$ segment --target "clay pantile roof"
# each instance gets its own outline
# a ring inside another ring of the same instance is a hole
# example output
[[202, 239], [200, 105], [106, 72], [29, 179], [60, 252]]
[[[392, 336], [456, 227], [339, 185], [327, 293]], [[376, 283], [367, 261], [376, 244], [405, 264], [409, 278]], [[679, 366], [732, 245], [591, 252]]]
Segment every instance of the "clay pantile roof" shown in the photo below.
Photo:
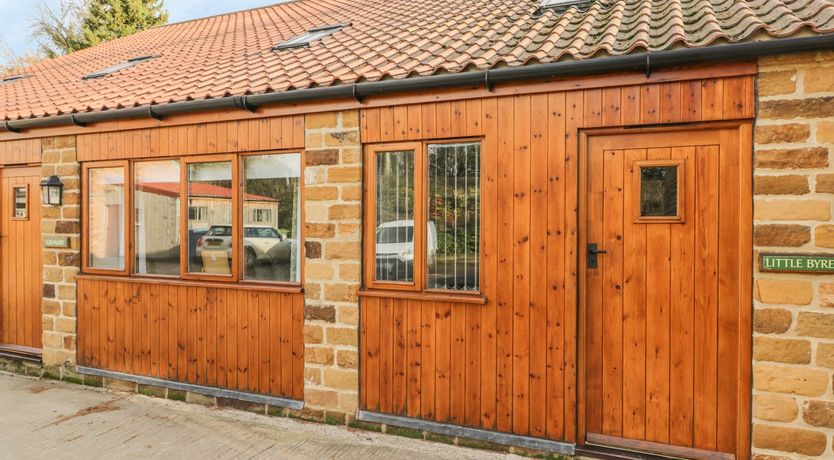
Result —
[[[32, 77], [0, 85], [0, 117], [7, 120], [258, 93], [484, 69], [661, 50], [830, 32], [834, 30], [834, 3], [830, 0], [596, 0], [567, 8], [538, 10], [539, 0], [299, 0], [293, 2], [158, 27], [8, 74], [28, 73]], [[272, 51], [271, 47], [316, 27], [341, 23], [347, 27], [307, 47]], [[158, 55], [154, 59], [99, 79], [82, 80], [82, 76], [129, 59], [147, 55]]]
[[[231, 199], [231, 190], [228, 188], [206, 183], [189, 183], [189, 197], [216, 198], [220, 198]], [[145, 192], [175, 198], [180, 196], [181, 191], [179, 183], [161, 182], [156, 183], [144, 183], [135, 185], [137, 189]], [[274, 198], [255, 194], [245, 193], [245, 200], [249, 201], [270, 202], [279, 202]]]

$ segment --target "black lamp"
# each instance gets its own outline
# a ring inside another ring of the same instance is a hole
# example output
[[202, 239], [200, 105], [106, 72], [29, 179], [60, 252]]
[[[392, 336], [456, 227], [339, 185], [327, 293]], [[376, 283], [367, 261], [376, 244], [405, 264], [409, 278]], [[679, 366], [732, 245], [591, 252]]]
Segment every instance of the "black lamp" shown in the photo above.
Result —
[[63, 184], [57, 175], [53, 175], [47, 180], [41, 181], [40, 185], [41, 187], [42, 203], [46, 205], [62, 205], [62, 198]]

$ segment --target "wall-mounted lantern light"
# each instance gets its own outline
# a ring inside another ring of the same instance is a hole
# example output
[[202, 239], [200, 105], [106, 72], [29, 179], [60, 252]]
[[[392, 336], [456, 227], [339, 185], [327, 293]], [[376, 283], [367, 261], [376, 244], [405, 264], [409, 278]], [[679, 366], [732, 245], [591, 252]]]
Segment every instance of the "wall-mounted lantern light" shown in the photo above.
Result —
[[58, 176], [54, 175], [47, 180], [41, 181], [40, 185], [41, 187], [42, 203], [46, 205], [54, 205], [58, 206], [62, 204], [62, 198], [63, 184]]

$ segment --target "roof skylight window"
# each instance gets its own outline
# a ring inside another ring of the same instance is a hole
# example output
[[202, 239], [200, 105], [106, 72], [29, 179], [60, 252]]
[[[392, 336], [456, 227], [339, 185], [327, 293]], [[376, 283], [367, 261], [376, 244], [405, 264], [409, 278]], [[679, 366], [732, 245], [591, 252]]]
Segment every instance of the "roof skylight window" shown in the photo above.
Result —
[[535, 17], [541, 16], [546, 11], [553, 11], [558, 14], [560, 14], [568, 10], [570, 7], [575, 6], [581, 11], [583, 11], [593, 4], [596, 0], [540, 0], [539, 5], [536, 11], [533, 15]]
[[18, 75], [13, 75], [5, 77], [0, 80], [0, 85], [14, 83], [14, 82], [28, 78], [32, 75], [29, 74], [16, 74]]
[[104, 77], [106, 76], [137, 65], [150, 60], [156, 57], [155, 55], [147, 55], [139, 57], [132, 58], [101, 70], [97, 71], [82, 77], [83, 80], [95, 79]]
[[540, 7], [542, 8], [565, 7], [571, 6], [573, 5], [592, 2], [594, 0], [541, 0]]
[[302, 34], [293, 38], [280, 43], [272, 48], [273, 51], [303, 47], [307, 47], [314, 42], [322, 39], [344, 28], [350, 24], [338, 24], [334, 25], [330, 25], [313, 28]]

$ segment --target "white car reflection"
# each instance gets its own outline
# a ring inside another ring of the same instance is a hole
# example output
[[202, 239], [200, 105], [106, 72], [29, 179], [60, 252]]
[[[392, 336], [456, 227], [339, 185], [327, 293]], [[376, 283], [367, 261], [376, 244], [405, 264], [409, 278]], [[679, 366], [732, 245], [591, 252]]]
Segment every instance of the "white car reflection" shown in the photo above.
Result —
[[[260, 262], [277, 263], [286, 262], [290, 260], [294, 241], [285, 237], [274, 228], [265, 226], [246, 226], [243, 239], [244, 247], [244, 265], [249, 268]], [[230, 261], [232, 257], [232, 230], [230, 225], [212, 225], [204, 235], [197, 239], [195, 251], [195, 259], [202, 260], [203, 251], [226, 250]]]
[[[402, 280], [409, 279], [413, 275], [414, 251], [414, 220], [399, 220], [384, 223], [378, 226], [376, 232], [376, 261], [377, 279], [384, 280]], [[428, 259], [427, 263], [431, 265], [436, 257], [437, 247], [437, 234], [434, 222], [427, 222], [426, 246]]]

